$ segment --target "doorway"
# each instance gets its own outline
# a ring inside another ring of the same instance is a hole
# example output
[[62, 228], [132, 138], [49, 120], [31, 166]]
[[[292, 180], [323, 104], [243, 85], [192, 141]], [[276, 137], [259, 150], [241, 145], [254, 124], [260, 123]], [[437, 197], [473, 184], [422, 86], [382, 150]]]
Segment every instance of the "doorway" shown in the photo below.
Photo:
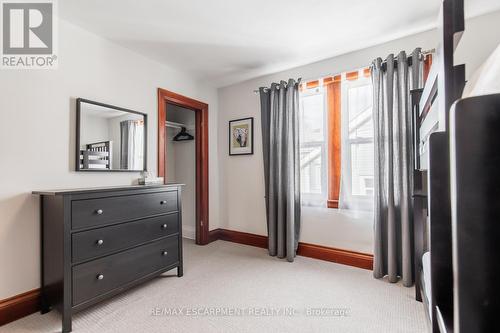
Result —
[[[169, 118], [169, 110], [176, 119], [189, 119], [189, 116], [181, 116], [182, 112], [189, 113], [194, 112], [194, 135], [195, 165], [194, 169], [195, 179], [195, 195], [194, 193], [195, 201], [195, 238], [196, 244], [201, 245], [208, 244], [209, 221], [208, 216], [208, 150], [208, 104], [159, 88], [158, 91], [158, 177], [164, 177], [165, 184], [170, 180], [172, 180], [168, 173], [170, 161], [167, 163], [169, 144], [169, 140], [172, 140], [167, 131], [167, 121]], [[172, 123], [179, 123], [172, 120], [169, 127], [173, 128]], [[184, 127], [179, 124], [173, 124], [179, 127]]]

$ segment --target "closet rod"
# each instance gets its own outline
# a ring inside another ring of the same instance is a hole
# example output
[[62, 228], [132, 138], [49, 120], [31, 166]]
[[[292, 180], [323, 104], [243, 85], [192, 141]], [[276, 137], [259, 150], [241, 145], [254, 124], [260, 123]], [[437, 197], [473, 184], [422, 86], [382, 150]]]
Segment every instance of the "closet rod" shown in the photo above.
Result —
[[170, 121], [166, 121], [165, 124], [166, 127], [182, 129], [183, 127], [186, 128], [187, 126], [181, 123], [174, 122]]

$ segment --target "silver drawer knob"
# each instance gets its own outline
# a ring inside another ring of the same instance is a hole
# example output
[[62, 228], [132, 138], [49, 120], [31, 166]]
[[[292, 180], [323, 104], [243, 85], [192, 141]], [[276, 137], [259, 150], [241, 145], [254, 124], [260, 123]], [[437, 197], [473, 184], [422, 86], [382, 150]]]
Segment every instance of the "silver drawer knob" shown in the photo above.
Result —
[[167, 201], [165, 200], [163, 200], [159, 203], [162, 205], [167, 203]]
[[166, 251], [162, 251], [162, 255], [165, 256], [169, 253]]
[[97, 246], [98, 245], [101, 245], [105, 242], [101, 239], [100, 239], [96, 241]]
[[167, 224], [164, 224], [160, 227], [163, 229], [167, 229], [168, 225], [167, 227]]
[[105, 277], [104, 276], [103, 274], [99, 274], [98, 276], [97, 274], [97, 280], [101, 280]]
[[97, 211], [96, 209], [96, 214], [101, 215], [103, 214], [103, 210], [102, 209], [98, 209]]

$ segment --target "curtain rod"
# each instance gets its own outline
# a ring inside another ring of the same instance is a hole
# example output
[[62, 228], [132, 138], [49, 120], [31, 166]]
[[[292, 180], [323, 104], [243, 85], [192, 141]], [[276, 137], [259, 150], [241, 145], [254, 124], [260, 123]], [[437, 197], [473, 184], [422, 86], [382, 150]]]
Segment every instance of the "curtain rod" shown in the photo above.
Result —
[[[436, 50], [434, 47], [433, 49], [425, 50], [426, 51], [421, 51], [420, 53], [425, 56], [426, 55], [431, 54], [436, 52]], [[397, 59], [398, 58], [397, 54], [395, 57], [394, 55], [394, 59]], [[406, 58], [412, 58], [410, 53], [410, 55]], [[383, 62], [385, 63], [387, 59], [386, 58]]]
[[[253, 91], [253, 92], [257, 94], [258, 93], [260, 92], [260, 88]], [[297, 81], [297, 83], [300, 83], [302, 79], [303, 78], [298, 78]], [[280, 85], [282, 84], [277, 84], [277, 89], [280, 89]], [[266, 89], [269, 90], [269, 88], [267, 87], [262, 87], [265, 91]], [[284, 84], [287, 85], [287, 83]]]
[[431, 49], [422, 51], [421, 53], [424, 55], [431, 54], [436, 52], [436, 49], [434, 48]]
[[[425, 56], [436, 52], [436, 50], [435, 48], [427, 50], [421, 52], [422, 55]], [[386, 71], [387, 67], [387, 59], [386, 59], [382, 61], [382, 70], [385, 71]], [[412, 58], [411, 54], [408, 56], [407, 57], [408, 65], [411, 66], [412, 64]], [[397, 60], [398, 56], [394, 56], [394, 67], [397, 67]]]
[[[421, 50], [421, 54], [425, 56], [426, 55], [431, 54], [436, 52], [436, 49], [434, 48], [431, 49], [422, 51]], [[337, 74], [327, 75], [325, 75], [325, 77], [338, 75], [338, 72]], [[259, 93], [259, 89], [255, 89], [257, 90], [253, 90], [254, 93]], [[386, 62], [386, 60], [384, 60], [383, 63], [384, 65]], [[265, 89], [270, 89], [266, 87]], [[306, 82], [309, 81], [308, 79]], [[394, 57], [397, 58], [397, 56]], [[410, 58], [411, 60], [411, 57]]]

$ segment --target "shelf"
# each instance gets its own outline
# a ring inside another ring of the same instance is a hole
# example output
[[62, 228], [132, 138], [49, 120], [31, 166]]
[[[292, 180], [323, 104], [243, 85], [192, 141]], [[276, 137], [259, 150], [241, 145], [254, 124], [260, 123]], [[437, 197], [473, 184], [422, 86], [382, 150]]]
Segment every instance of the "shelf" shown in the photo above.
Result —
[[166, 121], [165, 124], [166, 127], [182, 129], [180, 128], [187, 128], [188, 126], [184, 124], [176, 122], [168, 121]]

